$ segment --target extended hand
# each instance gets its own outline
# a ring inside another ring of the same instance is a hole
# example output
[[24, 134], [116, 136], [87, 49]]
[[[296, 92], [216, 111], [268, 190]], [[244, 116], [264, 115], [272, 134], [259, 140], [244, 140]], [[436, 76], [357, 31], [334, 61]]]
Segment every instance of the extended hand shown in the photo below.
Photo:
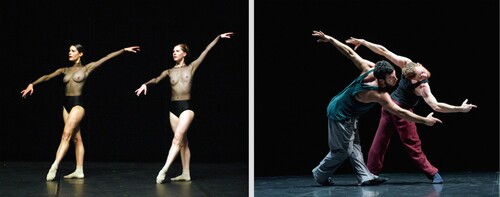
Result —
[[219, 36], [222, 38], [229, 38], [235, 33], [231, 32], [226, 32], [228, 33], [224, 33]]
[[433, 112], [432, 112], [426, 117], [426, 121], [427, 120], [425, 124], [429, 126], [433, 126], [436, 122], [442, 123], [443, 122], [439, 119], [435, 118], [431, 115], [433, 115]]
[[146, 95], [147, 91], [147, 86], [144, 84], [142, 84], [141, 87], [136, 90], [135, 91], [136, 95], [139, 96], [140, 96], [140, 95], [144, 90], [144, 95]]
[[134, 46], [130, 47], [124, 48], [125, 51], [136, 53], [139, 51], [140, 51], [140, 47], [138, 46]]
[[462, 103], [461, 108], [462, 108], [464, 113], [465, 113], [469, 112], [472, 108], [477, 108], [477, 106], [473, 104], [467, 104], [468, 100], [469, 99], [464, 99], [466, 100]]
[[30, 83], [26, 89], [21, 91], [22, 97], [25, 98], [26, 98], [26, 96], [29, 92], [30, 97], [34, 91], [32, 83], [31, 85]]
[[362, 44], [364, 40], [355, 38], [353, 37], [351, 37], [345, 41], [347, 42], [346, 43], [355, 45], [354, 46], [354, 50], [356, 50], [361, 44], [362, 46]]
[[329, 42], [329, 38], [328, 40], [326, 33], [325, 35], [322, 31], [318, 31], [314, 30], [312, 36], [315, 36], [320, 38], [316, 41], [319, 42]]

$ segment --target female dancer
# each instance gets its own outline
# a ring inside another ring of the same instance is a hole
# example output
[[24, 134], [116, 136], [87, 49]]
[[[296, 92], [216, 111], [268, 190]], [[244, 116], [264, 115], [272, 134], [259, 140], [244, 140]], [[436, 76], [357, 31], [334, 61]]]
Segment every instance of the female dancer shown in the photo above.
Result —
[[154, 78], [143, 84], [135, 91], [138, 97], [143, 91], [145, 96], [147, 92], [147, 85], [152, 84], [156, 84], [167, 76], [169, 76], [171, 85], [171, 103], [169, 117], [171, 127], [174, 135], [170, 149], [164, 166], [160, 171], [155, 181], [159, 184], [163, 183], [167, 172], [170, 166], [180, 151], [183, 170], [181, 175], [171, 179], [173, 181], [191, 181], [189, 166], [191, 156], [188, 141], [186, 135], [189, 127], [194, 117], [195, 113], [189, 104], [192, 81], [193, 75], [201, 63], [213, 46], [218, 42], [220, 38], [229, 38], [234, 34], [230, 32], [218, 35], [206, 48], [200, 55], [198, 58], [189, 64], [185, 64], [185, 58], [188, 54], [189, 50], [187, 44], [179, 44], [174, 47], [173, 52], [173, 58], [176, 63], [174, 67], [163, 71], [158, 77]]
[[80, 123], [81, 123], [85, 114], [84, 105], [82, 94], [83, 87], [90, 73], [105, 62], [125, 52], [131, 52], [136, 53], [140, 50], [139, 46], [128, 47], [111, 53], [95, 62], [91, 62], [85, 65], [82, 62], [82, 57], [84, 54], [84, 47], [80, 44], [70, 45], [69, 52], [69, 60], [74, 63], [72, 66], [59, 68], [52, 73], [41, 77], [28, 85], [25, 89], [21, 91], [22, 97], [26, 99], [26, 95], [32, 95], [34, 91], [34, 86], [42, 82], [44, 82], [62, 74], [64, 75], [63, 81], [66, 85], [65, 90], [65, 102], [62, 109], [64, 122], [65, 123], [60, 144], [56, 153], [56, 157], [46, 177], [46, 181], [50, 181], [54, 180], [59, 164], [65, 155], [69, 147], [69, 143], [72, 138], [75, 145], [76, 163], [76, 171], [63, 177], [66, 178], [84, 178], [83, 168], [84, 152], [84, 147], [81, 135]]

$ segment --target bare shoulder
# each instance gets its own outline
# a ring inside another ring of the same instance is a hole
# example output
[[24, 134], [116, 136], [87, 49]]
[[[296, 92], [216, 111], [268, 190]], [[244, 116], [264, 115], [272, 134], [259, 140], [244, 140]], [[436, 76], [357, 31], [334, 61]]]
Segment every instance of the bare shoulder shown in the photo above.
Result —
[[383, 106], [387, 105], [388, 103], [392, 102], [391, 97], [390, 99], [390, 95], [388, 92], [375, 90], [369, 90], [371, 91], [367, 91], [366, 95], [368, 99], [370, 99], [371, 102], [374, 102], [378, 103]]
[[375, 102], [380, 103], [380, 102], [382, 99], [382, 95], [380, 91], [374, 90], [365, 90], [356, 94], [356, 99], [361, 102], [366, 103], [370, 103]]

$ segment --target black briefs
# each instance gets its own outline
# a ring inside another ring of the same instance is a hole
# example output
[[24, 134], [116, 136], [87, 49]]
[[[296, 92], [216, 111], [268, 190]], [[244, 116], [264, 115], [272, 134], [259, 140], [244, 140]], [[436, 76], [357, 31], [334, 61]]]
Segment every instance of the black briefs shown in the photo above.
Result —
[[65, 99], [64, 107], [68, 113], [70, 112], [73, 107], [78, 105], [79, 106], [83, 107], [83, 100], [82, 96], [66, 96]]
[[188, 100], [183, 100], [181, 101], [171, 101], [170, 104], [170, 112], [171, 112], [178, 117], [180, 116], [180, 115], [183, 111], [191, 109]]

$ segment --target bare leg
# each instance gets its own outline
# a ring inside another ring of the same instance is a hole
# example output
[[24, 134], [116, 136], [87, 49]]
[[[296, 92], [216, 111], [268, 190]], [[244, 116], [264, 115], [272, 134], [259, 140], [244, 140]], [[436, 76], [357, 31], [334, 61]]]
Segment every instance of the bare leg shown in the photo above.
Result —
[[84, 152], [85, 152], [83, 143], [81, 135], [81, 130], [79, 127], [76, 133], [73, 138], [73, 139], [75, 146], [76, 164], [76, 168], [74, 172], [63, 177], [66, 178], [84, 178], [83, 167], [84, 156]]
[[[172, 144], [169, 151], [166, 162], [164, 166], [160, 171], [157, 177], [156, 181], [159, 185], [160, 184], [165, 180], [166, 174], [169, 168], [180, 151], [184, 143], [185, 136], [190, 125], [194, 117], [194, 112], [191, 110], [187, 110], [183, 112], [182, 112], [178, 120], [174, 133], [174, 137], [172, 141]], [[175, 118], [175, 117], [172, 113], [170, 115], [170, 119]]]
[[[171, 181], [189, 181], [191, 180], [190, 175], [190, 160], [191, 156], [189, 146], [189, 142], [186, 134], [184, 140], [184, 143], [181, 147], [180, 151], [182, 166], [182, 174], [176, 177], [172, 178], [171, 177]], [[179, 120], [174, 114], [170, 113], [170, 123], [173, 131], [175, 135], [175, 133]]]
[[187, 137], [186, 135], [183, 146], [181, 146], [180, 152], [181, 156], [182, 168], [182, 174], [176, 177], [170, 179], [173, 181], [189, 181], [191, 180], [190, 175], [190, 160], [191, 156], [189, 146], [188, 147], [189, 143]]
[[85, 112], [83, 108], [79, 106], [75, 106], [70, 112], [69, 115], [63, 108], [63, 117], [68, 117], [63, 120], [65, 120], [65, 124], [60, 144], [56, 153], [56, 157], [54, 162], [51, 167], [46, 178], [48, 182], [54, 180], [60, 162], [65, 155], [69, 147], [69, 142], [72, 137], [73, 133], [79, 128], [79, 125], [84, 116]]

